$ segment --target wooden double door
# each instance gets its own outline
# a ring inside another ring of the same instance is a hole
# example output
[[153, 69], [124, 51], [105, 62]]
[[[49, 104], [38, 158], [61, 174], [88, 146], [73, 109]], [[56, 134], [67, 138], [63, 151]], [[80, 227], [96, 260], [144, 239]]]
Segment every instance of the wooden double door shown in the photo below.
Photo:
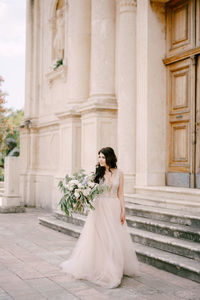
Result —
[[167, 149], [167, 185], [196, 188], [200, 188], [200, 0], [187, 0], [183, 1], [171, 1], [166, 5], [167, 23], [167, 57], [164, 61], [167, 69]]

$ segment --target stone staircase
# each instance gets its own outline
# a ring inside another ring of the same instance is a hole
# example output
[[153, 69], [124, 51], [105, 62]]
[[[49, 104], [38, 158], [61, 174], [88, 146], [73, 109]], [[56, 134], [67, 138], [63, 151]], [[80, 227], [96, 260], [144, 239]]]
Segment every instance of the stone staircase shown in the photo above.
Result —
[[[200, 198], [192, 199], [192, 204], [188, 199], [178, 200], [172, 197], [168, 198], [157, 194], [140, 193], [131, 195], [125, 195], [126, 203], [126, 218], [131, 238], [135, 242], [138, 259], [143, 262], [200, 283], [200, 215], [199, 211], [200, 203]], [[53, 229], [75, 237], [79, 236], [86, 217], [85, 215], [75, 214], [71, 217], [65, 216], [62, 212], [57, 212], [52, 215], [38, 218], [40, 223]]]

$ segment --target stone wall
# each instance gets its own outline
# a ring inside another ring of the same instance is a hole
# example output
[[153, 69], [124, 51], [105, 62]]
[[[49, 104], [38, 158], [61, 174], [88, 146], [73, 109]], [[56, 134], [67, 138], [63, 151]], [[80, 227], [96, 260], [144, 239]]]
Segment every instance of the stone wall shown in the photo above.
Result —
[[[104, 146], [110, 146], [114, 148], [119, 158], [118, 165], [124, 171], [126, 192], [134, 192], [136, 185], [165, 185], [165, 68], [162, 61], [165, 55], [165, 17], [163, 4], [153, 4], [145, 0], [68, 0], [63, 1], [51, 0], [34, 1], [28, 0], [27, 5], [27, 35], [26, 58], [26, 91], [24, 128], [21, 129], [21, 173], [20, 177], [22, 196], [27, 205], [35, 205], [52, 209], [56, 209], [59, 196], [57, 189], [57, 181], [67, 173], [71, 173], [83, 167], [88, 172], [93, 171], [97, 160], [97, 151]], [[53, 70], [53, 65], [62, 57], [62, 65]], [[63, 34], [62, 43], [56, 43]]]

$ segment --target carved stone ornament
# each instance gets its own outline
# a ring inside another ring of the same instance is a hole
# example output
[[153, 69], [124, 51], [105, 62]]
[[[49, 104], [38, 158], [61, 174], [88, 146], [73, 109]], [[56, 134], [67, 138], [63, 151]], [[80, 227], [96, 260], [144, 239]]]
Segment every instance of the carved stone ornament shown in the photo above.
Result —
[[120, 8], [128, 7], [132, 8], [130, 7], [136, 7], [137, 5], [137, 0], [119, 0], [119, 4]]
[[171, 0], [150, 0], [151, 2], [160, 3], [166, 3], [170, 1]]
[[59, 79], [59, 78], [64, 82], [66, 81], [67, 69], [68, 68], [64, 65], [61, 65], [58, 69], [50, 71], [51, 72], [46, 73], [46, 77], [48, 81], [49, 87], [51, 87], [53, 82], [54, 82], [55, 79]]

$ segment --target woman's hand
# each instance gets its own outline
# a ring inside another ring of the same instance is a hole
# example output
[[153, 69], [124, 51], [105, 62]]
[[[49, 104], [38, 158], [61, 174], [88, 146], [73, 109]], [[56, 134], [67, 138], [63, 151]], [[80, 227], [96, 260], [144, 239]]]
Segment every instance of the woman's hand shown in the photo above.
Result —
[[122, 210], [120, 216], [121, 224], [123, 225], [125, 221], [125, 212], [126, 211]]

